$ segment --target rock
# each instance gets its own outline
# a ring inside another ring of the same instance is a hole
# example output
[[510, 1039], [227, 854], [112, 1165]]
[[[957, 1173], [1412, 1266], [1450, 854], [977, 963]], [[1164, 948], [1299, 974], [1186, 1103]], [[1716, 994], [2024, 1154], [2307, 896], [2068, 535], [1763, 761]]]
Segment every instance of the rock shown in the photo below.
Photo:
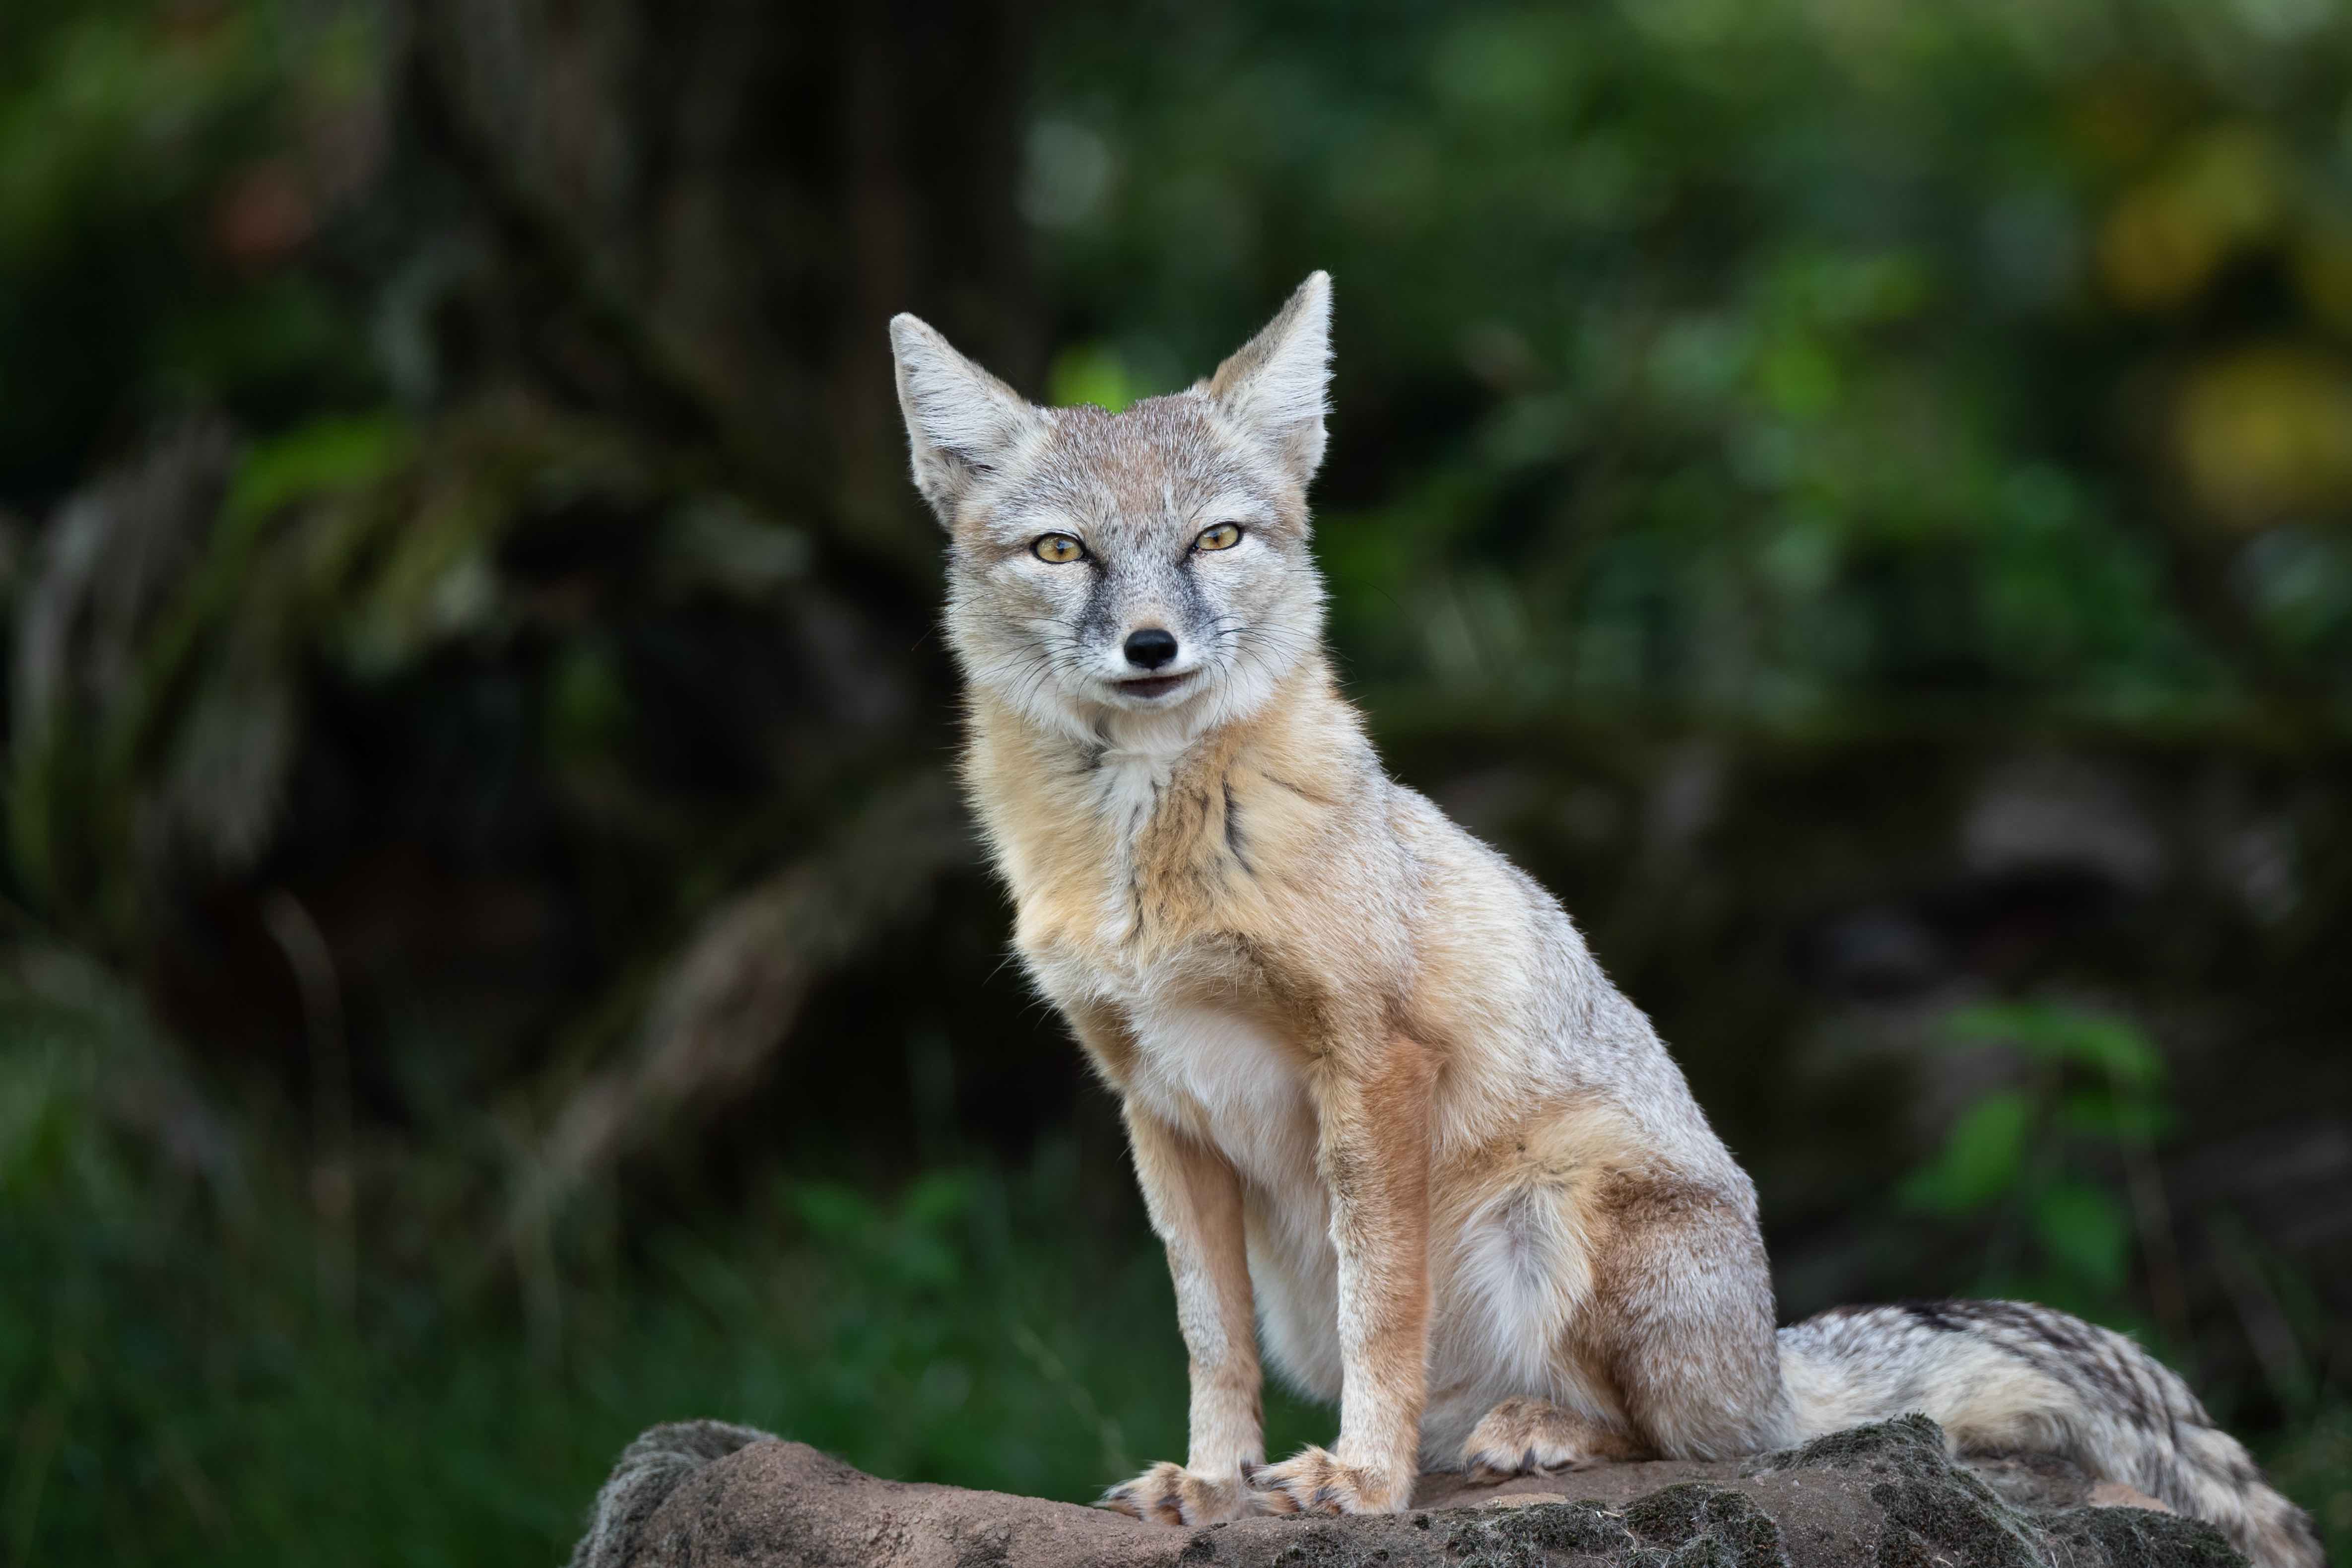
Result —
[[1940, 1429], [1915, 1415], [1739, 1462], [1634, 1462], [1475, 1489], [1456, 1476], [1425, 1476], [1412, 1512], [1380, 1517], [1252, 1519], [1202, 1528], [1170, 1528], [1064, 1502], [873, 1479], [810, 1447], [713, 1422], [654, 1427], [628, 1447], [604, 1489], [571, 1568], [695, 1568], [723, 1562], [736, 1568], [2243, 1568], [2243, 1561], [2209, 1525], [2165, 1511], [2091, 1502], [2104, 1489], [2062, 1462], [2021, 1455], [1948, 1459]]

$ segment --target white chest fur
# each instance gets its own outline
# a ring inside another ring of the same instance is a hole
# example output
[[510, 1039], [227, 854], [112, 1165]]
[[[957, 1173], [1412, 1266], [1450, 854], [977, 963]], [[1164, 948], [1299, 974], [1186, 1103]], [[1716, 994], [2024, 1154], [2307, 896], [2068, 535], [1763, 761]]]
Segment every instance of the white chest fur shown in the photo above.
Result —
[[1152, 1112], [1218, 1147], [1245, 1180], [1276, 1201], [1319, 1187], [1314, 1173], [1313, 1120], [1305, 1085], [1297, 1072], [1294, 1055], [1268, 1034], [1264, 1026], [1240, 1013], [1200, 1005], [1146, 1005], [1132, 1009], [1139, 1057], [1131, 1090]]
[[1103, 871], [1097, 938], [1109, 945], [1121, 943], [1133, 933], [1133, 911], [1129, 897], [1137, 840], [1157, 809], [1172, 764], [1170, 756], [1147, 751], [1110, 751], [1102, 757], [1096, 777], [1094, 806], [1109, 831], [1112, 853]]
[[1152, 1112], [1218, 1147], [1244, 1180], [1251, 1223], [1250, 1268], [1266, 1353], [1294, 1384], [1329, 1398], [1340, 1394], [1342, 1376], [1337, 1332], [1336, 1262], [1331, 1247], [1328, 1195], [1315, 1163], [1315, 1116], [1293, 1052], [1246, 1015], [1213, 1006], [1171, 1005], [1134, 1009], [1139, 1060], [1128, 1090]]
[[1096, 806], [1112, 827], [1117, 840], [1130, 845], [1156, 807], [1176, 760], [1171, 753], [1147, 750], [1106, 750], [1099, 758], [1096, 778]]

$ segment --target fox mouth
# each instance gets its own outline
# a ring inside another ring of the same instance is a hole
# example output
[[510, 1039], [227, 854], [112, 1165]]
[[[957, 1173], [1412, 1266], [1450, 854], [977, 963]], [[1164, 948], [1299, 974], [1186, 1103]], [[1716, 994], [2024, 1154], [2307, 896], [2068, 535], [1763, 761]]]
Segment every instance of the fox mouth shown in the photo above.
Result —
[[1155, 700], [1191, 680], [1192, 671], [1173, 675], [1144, 677], [1119, 680], [1117, 684], [1119, 690], [1126, 695]]

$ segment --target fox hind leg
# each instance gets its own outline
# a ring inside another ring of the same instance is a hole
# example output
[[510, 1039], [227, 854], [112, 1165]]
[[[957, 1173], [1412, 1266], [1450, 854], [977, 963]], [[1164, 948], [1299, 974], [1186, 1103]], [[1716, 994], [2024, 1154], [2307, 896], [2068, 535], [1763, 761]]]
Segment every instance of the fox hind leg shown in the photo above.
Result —
[[1623, 1431], [1537, 1397], [1504, 1400], [1480, 1420], [1465, 1443], [1461, 1461], [1470, 1481], [1491, 1485], [1518, 1475], [1562, 1472], [1601, 1463], [1648, 1458], [1647, 1450]]

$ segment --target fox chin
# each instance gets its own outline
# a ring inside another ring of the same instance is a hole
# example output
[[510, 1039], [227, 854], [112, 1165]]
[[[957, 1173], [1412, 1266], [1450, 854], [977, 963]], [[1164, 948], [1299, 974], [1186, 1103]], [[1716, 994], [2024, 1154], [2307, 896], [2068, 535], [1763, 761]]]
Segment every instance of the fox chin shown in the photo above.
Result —
[[[1034, 405], [909, 314], [889, 324], [914, 481], [946, 531], [948, 637], [969, 686], [963, 781], [1016, 911], [1016, 950], [1122, 1108], [1140, 1189], [1170, 1266], [1191, 1379], [1189, 1453], [1110, 1489], [1104, 1505], [1146, 1519], [1192, 1525], [1255, 1513], [1390, 1511], [1405, 1506], [1421, 1468], [1461, 1468], [1482, 1479], [1636, 1458], [1729, 1458], [1915, 1410], [1939, 1422], [1957, 1450], [2046, 1451], [2212, 1524], [2264, 1568], [2316, 1568], [2324, 1560], [2309, 1519], [2275, 1491], [2179, 1378], [2128, 1339], [2033, 1304], [1969, 1300], [1835, 1310], [1780, 1330], [1752, 1184], [1714, 1132], [1647, 1016], [1610, 983], [1564, 909], [1533, 880], [1388, 774], [1328, 664], [1307, 492], [1325, 452], [1331, 284], [1320, 271], [1205, 382], [1122, 411]], [[1261, 1352], [1290, 1384], [1339, 1406], [1337, 1441], [1269, 1464], [1262, 1444]]]

